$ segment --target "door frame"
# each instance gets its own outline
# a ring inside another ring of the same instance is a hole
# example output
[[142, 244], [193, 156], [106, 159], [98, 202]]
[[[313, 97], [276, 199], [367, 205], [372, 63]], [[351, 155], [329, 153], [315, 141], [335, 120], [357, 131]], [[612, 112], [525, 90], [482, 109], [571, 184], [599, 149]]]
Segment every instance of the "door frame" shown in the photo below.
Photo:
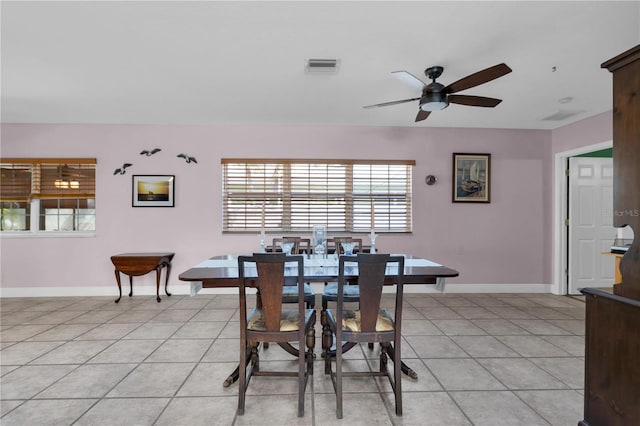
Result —
[[568, 216], [568, 180], [565, 172], [567, 165], [568, 158], [574, 156], [613, 147], [613, 140], [607, 141], [574, 149], [557, 153], [555, 154], [554, 169], [554, 197], [553, 208], [554, 212], [553, 225], [553, 250], [554, 256], [553, 265], [551, 293], [557, 295], [568, 295], [568, 281], [565, 272], [568, 268], [568, 237], [565, 225], [565, 220]]

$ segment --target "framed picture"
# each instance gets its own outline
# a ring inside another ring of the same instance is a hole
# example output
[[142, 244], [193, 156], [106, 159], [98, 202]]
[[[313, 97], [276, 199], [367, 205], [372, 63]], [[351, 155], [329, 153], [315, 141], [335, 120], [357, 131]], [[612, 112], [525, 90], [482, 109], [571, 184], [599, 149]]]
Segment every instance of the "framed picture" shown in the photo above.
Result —
[[453, 202], [465, 202], [490, 203], [490, 154], [453, 153]]
[[132, 175], [132, 207], [174, 207], [174, 193], [175, 175]]

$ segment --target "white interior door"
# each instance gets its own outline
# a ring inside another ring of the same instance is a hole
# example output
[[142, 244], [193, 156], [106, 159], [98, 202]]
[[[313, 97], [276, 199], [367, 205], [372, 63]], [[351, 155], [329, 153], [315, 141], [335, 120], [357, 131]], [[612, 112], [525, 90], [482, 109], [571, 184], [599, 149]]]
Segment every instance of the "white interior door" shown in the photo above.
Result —
[[612, 226], [613, 210], [613, 158], [571, 157], [569, 161], [569, 241], [568, 290], [569, 294], [579, 294], [579, 289], [586, 287], [608, 287], [612, 285], [614, 280], [614, 257], [603, 255], [602, 252], [609, 252], [616, 235], [616, 229]]

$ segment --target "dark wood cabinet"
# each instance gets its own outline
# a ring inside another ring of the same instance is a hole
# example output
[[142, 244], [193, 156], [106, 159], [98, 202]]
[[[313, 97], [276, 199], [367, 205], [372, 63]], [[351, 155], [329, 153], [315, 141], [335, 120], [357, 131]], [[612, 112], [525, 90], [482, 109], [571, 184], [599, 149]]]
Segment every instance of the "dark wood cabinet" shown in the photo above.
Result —
[[616, 228], [628, 225], [633, 229], [635, 237], [631, 246], [620, 262], [621, 282], [615, 285], [613, 294], [595, 289], [583, 289], [586, 300], [584, 419], [580, 425], [640, 425], [640, 44], [601, 65], [613, 73], [613, 133], [614, 189], [613, 221]]
[[602, 66], [610, 70], [613, 74], [613, 127], [614, 191], [614, 226], [619, 227], [630, 225], [635, 234], [635, 241], [622, 259], [620, 265], [623, 282], [614, 287], [614, 293], [622, 296], [640, 300], [640, 44], [634, 48], [606, 62]]

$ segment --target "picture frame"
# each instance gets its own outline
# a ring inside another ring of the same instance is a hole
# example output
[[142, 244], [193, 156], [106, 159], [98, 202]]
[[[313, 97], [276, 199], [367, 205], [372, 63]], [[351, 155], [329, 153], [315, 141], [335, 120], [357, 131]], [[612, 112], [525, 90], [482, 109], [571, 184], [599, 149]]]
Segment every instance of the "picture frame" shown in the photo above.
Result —
[[132, 207], [174, 207], [175, 185], [175, 175], [132, 175]]
[[483, 153], [453, 153], [453, 183], [452, 202], [485, 203], [490, 203], [491, 187], [491, 154]]

